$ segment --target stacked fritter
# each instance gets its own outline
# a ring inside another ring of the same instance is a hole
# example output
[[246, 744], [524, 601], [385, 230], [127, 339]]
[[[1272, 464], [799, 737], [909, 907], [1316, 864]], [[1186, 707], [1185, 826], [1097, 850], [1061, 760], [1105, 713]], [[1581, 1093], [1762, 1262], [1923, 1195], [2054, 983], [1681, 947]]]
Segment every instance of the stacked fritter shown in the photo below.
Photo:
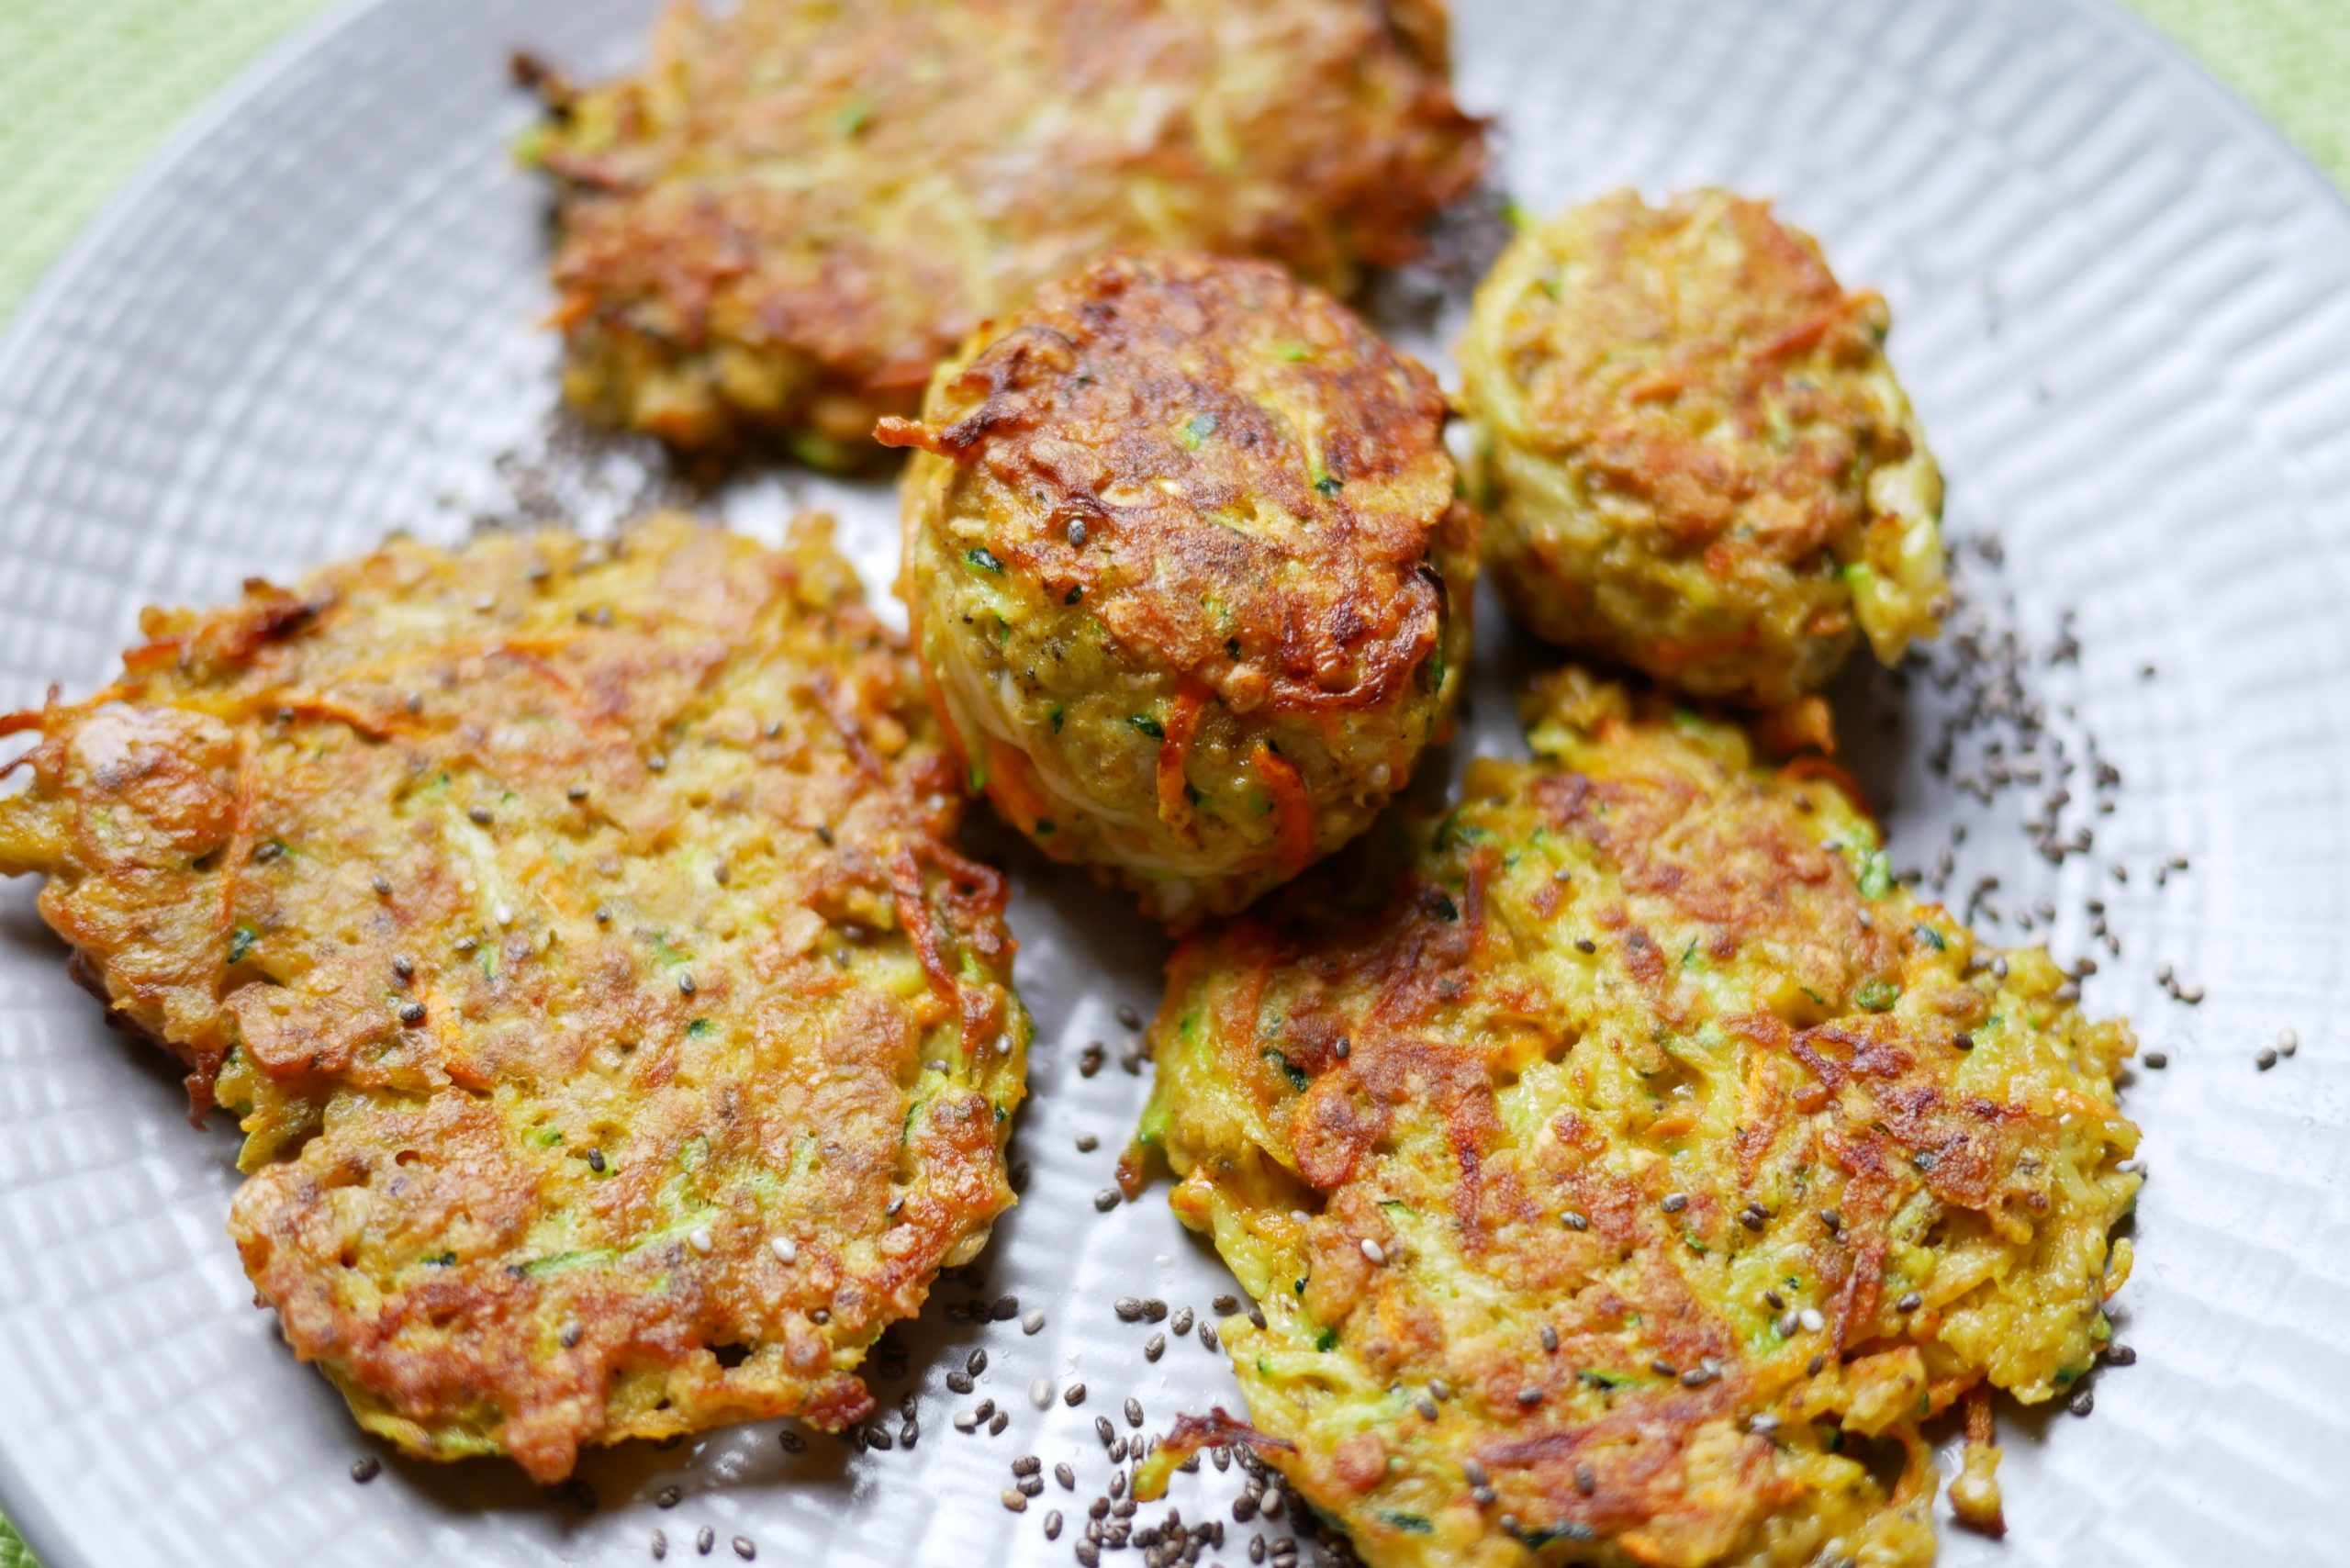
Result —
[[[2128, 1272], [2128, 1244], [2108, 1239], [2133, 1202], [2136, 1131], [2117, 1111], [2112, 1080], [2132, 1042], [2125, 1025], [2086, 1019], [2043, 951], [1986, 952], [1953, 918], [1895, 884], [1869, 818], [1828, 776], [1758, 766], [1740, 733], [1565, 670], [1531, 704], [1533, 762], [1477, 761], [1450, 812], [1392, 817], [1354, 852], [1176, 956], [1152, 1037], [1158, 1080], [1135, 1151], [1172, 1166], [1178, 1215], [1212, 1237], [1259, 1308], [1220, 1326], [1261, 1435], [1211, 1422], [1161, 1452], [1158, 1473], [1200, 1442], [1249, 1440], [1374, 1563], [1915, 1564], [1932, 1559], [1933, 1467], [1919, 1423], [1985, 1388], [2043, 1402], [2087, 1372], [2110, 1331], [2099, 1304]], [[1961, 1505], [1995, 1523], [1994, 1452], [1978, 1449]]]
[[919, 422], [885, 420], [884, 441], [920, 448], [905, 474], [905, 589], [934, 704], [991, 801], [1049, 856], [1099, 867], [1139, 890], [1147, 912], [1178, 924], [1236, 910], [1362, 831], [1449, 721], [1470, 649], [1479, 519], [1458, 498], [1435, 378], [1385, 344], [1352, 310], [1268, 263], [1148, 251], [1116, 253], [1042, 291], [1028, 308], [983, 331], [938, 371]]
[[553, 116], [532, 153], [561, 183], [561, 237], [553, 270], [572, 353], [565, 390], [590, 413], [699, 447], [767, 432], [828, 465], [861, 460], [877, 416], [910, 413], [936, 361], [974, 329], [1114, 244], [1146, 242], [1272, 259], [1323, 286], [1347, 291], [1364, 266], [1408, 257], [1425, 218], [1475, 181], [1483, 163], [1481, 128], [1454, 106], [1446, 79], [1445, 15], [1434, 0], [744, 0], [722, 18], [682, 6], [666, 14], [641, 74], [580, 93], [543, 77]]
[[87, 701], [13, 716], [0, 729], [38, 732], [28, 788], [0, 800], [0, 873], [46, 875], [40, 908], [110, 1007], [185, 1062], [194, 1103], [232, 1109], [247, 1134], [230, 1230], [297, 1354], [322, 1364], [368, 1428], [428, 1458], [504, 1452], [542, 1481], [568, 1474], [581, 1446], [785, 1413], [839, 1428], [871, 1406], [855, 1368], [886, 1325], [916, 1312], [937, 1269], [973, 1257], [1010, 1199], [1002, 1155], [1030, 1025], [1011, 991], [1002, 879], [952, 850], [958, 783], [903, 655], [818, 527], [778, 552], [677, 518], [659, 518], [603, 546], [564, 533], [492, 536], [451, 552], [404, 542], [215, 614], [151, 611], [117, 683]]

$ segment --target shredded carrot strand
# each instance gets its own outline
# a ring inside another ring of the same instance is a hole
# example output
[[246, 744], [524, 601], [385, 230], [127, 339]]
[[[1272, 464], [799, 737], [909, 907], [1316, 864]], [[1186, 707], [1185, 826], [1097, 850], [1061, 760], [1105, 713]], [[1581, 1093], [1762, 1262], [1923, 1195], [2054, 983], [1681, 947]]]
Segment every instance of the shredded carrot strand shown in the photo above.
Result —
[[1252, 764], [1273, 799], [1283, 872], [1292, 876], [1303, 870], [1312, 858], [1314, 836], [1312, 810], [1303, 780], [1296, 769], [1260, 741], [1252, 755]]

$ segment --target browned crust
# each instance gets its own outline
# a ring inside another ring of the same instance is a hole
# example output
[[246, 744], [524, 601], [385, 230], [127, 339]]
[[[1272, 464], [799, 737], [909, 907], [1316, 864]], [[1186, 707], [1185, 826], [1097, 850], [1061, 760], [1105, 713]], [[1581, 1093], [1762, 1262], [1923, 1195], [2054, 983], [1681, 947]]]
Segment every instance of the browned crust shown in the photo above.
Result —
[[[116, 1014], [180, 1056], [198, 1110], [217, 1097], [244, 1116], [249, 1171], [229, 1223], [248, 1271], [298, 1355], [328, 1368], [368, 1427], [430, 1458], [503, 1450], [542, 1481], [568, 1473], [580, 1446], [784, 1413], [838, 1427], [870, 1408], [855, 1364], [885, 1326], [917, 1310], [938, 1266], [969, 1253], [1010, 1199], [1001, 1159], [1027, 1028], [1010, 989], [1005, 879], [949, 847], [960, 801], [901, 644], [861, 602], [851, 569], [807, 528], [782, 553], [674, 517], [646, 523], [607, 549], [563, 533], [489, 537], [452, 554], [405, 543], [317, 575], [297, 594], [253, 584], [242, 606], [212, 614], [151, 611], [120, 680], [87, 701], [0, 719], [0, 730], [37, 730], [28, 788], [0, 801], [0, 873], [46, 875], [39, 907]], [[909, 966], [926, 980], [910, 997], [893, 978]]]
[[[664, 16], [643, 74], [581, 93], [533, 69], [554, 117], [540, 158], [561, 185], [557, 319], [607, 384], [671, 368], [699, 383], [692, 398], [649, 410], [625, 384], [602, 388], [618, 414], [693, 445], [803, 424], [854, 440], [878, 412], [909, 411], [934, 363], [991, 312], [1013, 307], [1038, 284], [1115, 243], [1154, 239], [1271, 258], [1333, 287], [1349, 287], [1360, 265], [1407, 260], [1426, 218], [1472, 185], [1483, 169], [1482, 126], [1454, 105], [1443, 74], [1444, 11], [1437, 0], [1257, 0], [1246, 5], [1172, 6], [1161, 0], [970, 0], [952, 10], [902, 1], [748, 0], [722, 19], [679, 6]], [[700, 355], [731, 346], [768, 360], [799, 382], [778, 400], [745, 399]], [[1237, 84], [1241, 60], [1257, 61], [1278, 92]], [[1190, 112], [1193, 101], [1217, 107], [1213, 129]]]
[[1048, 599], [1085, 605], [1145, 667], [1198, 679], [1242, 711], [1334, 714], [1391, 704], [1440, 639], [1448, 610], [1446, 580], [1431, 555], [1473, 551], [1474, 514], [1452, 500], [1453, 465], [1441, 442], [1444, 402], [1429, 372], [1387, 347], [1354, 312], [1268, 263], [1158, 252], [1121, 252], [1042, 291], [1025, 311], [990, 331], [960, 367], [943, 375], [923, 421], [884, 420], [884, 444], [917, 446], [970, 475], [967, 504], [989, 520], [988, 543], [1014, 579], [1038, 584]]

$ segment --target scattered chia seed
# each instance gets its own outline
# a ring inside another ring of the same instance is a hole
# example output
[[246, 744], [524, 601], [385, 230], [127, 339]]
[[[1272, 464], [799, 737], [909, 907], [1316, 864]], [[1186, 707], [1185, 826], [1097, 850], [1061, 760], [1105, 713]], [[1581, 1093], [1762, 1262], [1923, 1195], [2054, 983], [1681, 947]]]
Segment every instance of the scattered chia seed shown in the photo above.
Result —
[[364, 1484], [370, 1483], [381, 1473], [382, 1466], [380, 1459], [374, 1455], [366, 1455], [353, 1462], [349, 1470], [351, 1478], [355, 1484]]

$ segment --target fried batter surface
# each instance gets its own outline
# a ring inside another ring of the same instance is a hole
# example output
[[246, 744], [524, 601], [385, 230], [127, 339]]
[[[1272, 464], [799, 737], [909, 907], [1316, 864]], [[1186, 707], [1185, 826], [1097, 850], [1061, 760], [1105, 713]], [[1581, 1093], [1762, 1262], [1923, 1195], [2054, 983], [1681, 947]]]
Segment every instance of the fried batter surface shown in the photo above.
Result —
[[1353, 312], [1268, 263], [1148, 251], [1116, 254], [1041, 292], [1029, 308], [990, 326], [938, 372], [920, 421], [885, 421], [883, 440], [922, 448], [905, 473], [905, 591], [933, 700], [993, 802], [1051, 857], [1105, 868], [1141, 891], [1151, 913], [1178, 922], [1238, 907], [1362, 830], [1448, 718], [1469, 651], [1478, 518], [1455, 497], [1455, 468], [1442, 443], [1443, 404], [1428, 372], [1388, 348]]
[[[1992, 1387], [2043, 1402], [2089, 1370], [2110, 1331], [2100, 1304], [2128, 1271], [2128, 1242], [2109, 1240], [2141, 1182], [2121, 1167], [2139, 1134], [2118, 1112], [2112, 1078], [2132, 1045], [2126, 1025], [2085, 1019], [2044, 951], [1987, 952], [1953, 918], [1893, 883], [1869, 819], [1820, 775], [1760, 769], [1738, 730], [1685, 714], [1634, 711], [1622, 690], [1567, 670], [1533, 704], [1535, 762], [1477, 761], [1449, 815], [1386, 820], [1361, 846], [1226, 928], [1180, 947], [1153, 1034], [1158, 1080], [1127, 1173], [1155, 1152], [1180, 1176], [1173, 1206], [1213, 1240], [1263, 1313], [1221, 1325], [1267, 1457], [1376, 1564], [1923, 1564], [1932, 1559], [1934, 1471], [1919, 1422]], [[1986, 1406], [1967, 1506], [1995, 1518]], [[1161, 1470], [1191, 1444], [1235, 1439], [1211, 1420], [1161, 1450]]]
[[0, 799], [0, 872], [47, 876], [39, 907], [110, 1006], [186, 1063], [192, 1099], [233, 1110], [246, 1133], [229, 1230], [297, 1354], [323, 1365], [368, 1428], [426, 1458], [505, 1452], [542, 1482], [567, 1475], [581, 1446], [787, 1414], [837, 1428], [871, 1406], [855, 1368], [887, 1324], [917, 1312], [935, 1271], [974, 1256], [1010, 1201], [1001, 1155], [1021, 1092], [1028, 1023], [1010, 988], [1004, 882], [948, 847], [960, 797], [900, 644], [871, 614], [822, 524], [803, 525], [784, 552], [671, 516], [599, 545], [564, 532], [487, 536], [452, 552], [404, 542], [214, 613], [150, 610], [120, 680], [91, 700], [0, 720], [0, 731], [38, 731], [27, 788]]
[[811, 459], [837, 465], [863, 455], [877, 416], [910, 413], [935, 362], [989, 317], [1017, 307], [1034, 288], [1117, 243], [1148, 242], [1270, 258], [1334, 290], [1349, 290], [1362, 265], [1408, 259], [1424, 219], [1474, 182], [1483, 166], [1481, 129], [1449, 96], [1441, 0], [745, 0], [722, 19], [684, 6], [665, 14], [641, 74], [578, 93], [547, 81], [552, 117], [530, 154], [559, 181], [561, 232], [553, 272], [571, 349], [567, 395], [592, 413], [696, 447], [781, 433]]
[[1844, 291], [1812, 238], [1778, 222], [1766, 205], [1704, 190], [1653, 209], [1628, 190], [1521, 233], [1481, 287], [1461, 353], [1465, 401], [1478, 430], [1495, 503], [1488, 542], [1496, 585], [1514, 614], [1539, 635], [1621, 662], [1697, 696], [1778, 708], [1818, 687], [1841, 665], [1860, 633], [1888, 666], [1916, 639], [1934, 636], [1945, 607], [1939, 472], [1883, 349], [1890, 315], [1878, 295]]

